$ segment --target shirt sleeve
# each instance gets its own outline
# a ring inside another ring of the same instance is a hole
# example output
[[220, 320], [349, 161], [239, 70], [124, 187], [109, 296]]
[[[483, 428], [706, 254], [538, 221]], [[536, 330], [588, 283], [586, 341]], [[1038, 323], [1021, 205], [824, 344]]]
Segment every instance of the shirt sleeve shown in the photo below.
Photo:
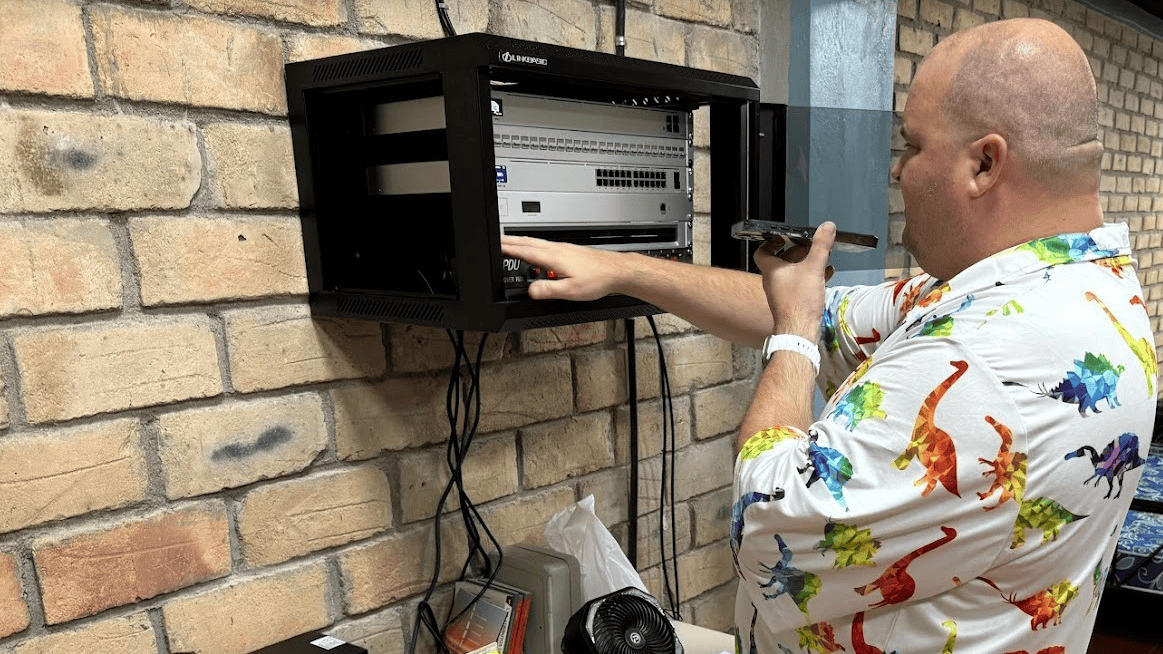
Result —
[[826, 397], [830, 397], [846, 378], [875, 352], [882, 341], [898, 327], [913, 308], [941, 297], [941, 283], [928, 275], [918, 275], [902, 280], [873, 286], [829, 287], [826, 291], [821, 333], [821, 371], [817, 381]]
[[881, 357], [870, 353], [867, 365], [848, 381], [807, 433], [776, 425], [749, 438], [736, 461], [731, 545], [742, 586], [760, 618], [775, 633], [842, 616], [937, 594], [986, 572], [1011, 541], [1025, 471], [997, 471], [988, 463], [1025, 448], [1026, 434], [1015, 408], [993, 373], [957, 341], [944, 337], [922, 337], [895, 345]]

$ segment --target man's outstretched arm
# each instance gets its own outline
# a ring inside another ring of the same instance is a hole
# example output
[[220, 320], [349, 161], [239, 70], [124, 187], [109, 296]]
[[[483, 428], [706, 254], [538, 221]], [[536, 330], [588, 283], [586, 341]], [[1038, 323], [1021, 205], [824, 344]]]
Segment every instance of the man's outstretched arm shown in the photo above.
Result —
[[615, 293], [635, 297], [676, 315], [704, 330], [726, 340], [759, 348], [765, 337], [773, 332], [773, 320], [759, 275], [738, 271], [664, 260], [633, 253], [616, 252], [526, 237], [507, 237], [502, 238], [502, 250], [505, 254], [555, 272], [559, 279], [533, 281], [529, 288], [530, 297], [537, 299], [593, 300]]

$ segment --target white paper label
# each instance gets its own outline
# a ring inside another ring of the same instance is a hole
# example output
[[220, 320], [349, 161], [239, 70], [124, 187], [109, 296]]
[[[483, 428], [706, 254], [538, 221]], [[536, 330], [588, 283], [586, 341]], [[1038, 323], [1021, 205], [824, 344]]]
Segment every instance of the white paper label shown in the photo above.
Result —
[[347, 643], [347, 642], [331, 636], [324, 636], [309, 643], [321, 649], [330, 650]]

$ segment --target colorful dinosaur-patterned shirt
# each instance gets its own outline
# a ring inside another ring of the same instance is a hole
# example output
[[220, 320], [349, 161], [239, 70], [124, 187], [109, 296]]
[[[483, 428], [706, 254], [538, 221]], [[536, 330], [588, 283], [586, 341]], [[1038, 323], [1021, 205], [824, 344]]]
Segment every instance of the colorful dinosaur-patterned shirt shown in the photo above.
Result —
[[1150, 442], [1155, 411], [1157, 373], [1153, 335], [1123, 225], [1108, 225], [1087, 234], [1065, 234], [1020, 245], [985, 259], [945, 282], [922, 276], [874, 287], [834, 288], [827, 290], [820, 384], [831, 395], [819, 420], [806, 433], [777, 424], [749, 439], [736, 463], [731, 551], [741, 580], [736, 607], [739, 653], [825, 652], [924, 654], [1085, 653], [1108, 566]]

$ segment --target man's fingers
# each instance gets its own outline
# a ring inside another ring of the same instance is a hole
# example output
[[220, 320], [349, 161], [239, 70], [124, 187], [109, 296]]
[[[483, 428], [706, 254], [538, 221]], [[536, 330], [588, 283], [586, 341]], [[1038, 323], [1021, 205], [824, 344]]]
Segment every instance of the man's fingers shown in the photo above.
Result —
[[818, 227], [813, 235], [811, 249], [807, 256], [821, 269], [825, 269], [827, 265], [827, 261], [834, 243], [836, 234], [836, 226], [833, 222], [829, 221], [822, 224]]

